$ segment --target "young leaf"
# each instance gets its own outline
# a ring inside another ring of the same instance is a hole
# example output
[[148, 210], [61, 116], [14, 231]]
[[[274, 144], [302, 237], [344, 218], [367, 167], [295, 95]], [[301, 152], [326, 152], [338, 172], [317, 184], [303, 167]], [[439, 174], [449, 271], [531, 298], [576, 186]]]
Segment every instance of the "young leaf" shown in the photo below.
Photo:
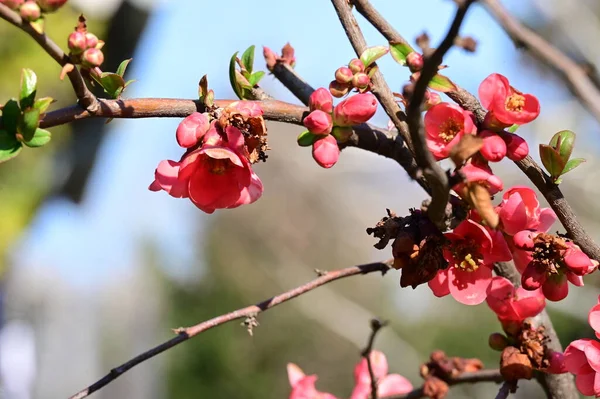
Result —
[[302, 132], [297, 138], [297, 144], [303, 147], [307, 147], [310, 146], [320, 138], [322, 138], [322, 135], [316, 135], [307, 130], [307, 131]]
[[561, 175], [563, 175], [579, 166], [582, 163], [587, 161], [583, 158], [575, 158], [570, 160], [569, 160], [562, 171]]
[[552, 138], [549, 145], [556, 149], [559, 153], [564, 162], [568, 161], [571, 155], [574, 145], [576, 136], [574, 132], [567, 130], [562, 130], [564, 131], [557, 132]]
[[35, 148], [36, 147], [40, 147], [48, 143], [51, 139], [51, 133], [48, 131], [43, 129], [37, 128], [33, 136], [30, 141], [25, 141], [24, 144], [29, 147]]
[[406, 65], [406, 59], [407, 55], [414, 51], [409, 44], [401, 43], [394, 43], [390, 42], [390, 52], [394, 60], [401, 65]]
[[108, 95], [112, 98], [118, 98], [122, 92], [126, 84], [121, 76], [115, 73], [104, 72], [98, 77], [92, 74], [93, 77], [100, 85]]
[[34, 107], [24, 111], [19, 121], [18, 127], [18, 131], [22, 136], [24, 141], [29, 141], [33, 136], [35, 132], [39, 125], [40, 115], [40, 111]]
[[22, 71], [20, 83], [20, 87], [19, 102], [21, 110], [23, 110], [29, 107], [33, 106], [36, 92], [37, 88], [37, 76], [31, 69], [25, 68]]
[[548, 145], [539, 144], [540, 157], [545, 168], [553, 179], [554, 180], [560, 176], [565, 167], [565, 163], [558, 152], [552, 147]]
[[45, 24], [45, 20], [42, 16], [38, 19], [30, 22], [31, 27], [38, 33], [40, 34], [40, 35], [44, 33]]
[[508, 128], [507, 131], [511, 133], [515, 133], [519, 127], [521, 125], [515, 124], [514, 124]]
[[15, 137], [11, 134], [4, 130], [0, 130], [0, 163], [4, 162], [15, 157], [21, 151], [22, 147], [21, 143], [17, 141]]
[[207, 95], [208, 91], [208, 80], [207, 75], [203, 75], [199, 82], [198, 93], [199, 98], [201, 99], [203, 98]]
[[264, 71], [257, 71], [251, 75], [249, 79], [249, 83], [253, 86], [257, 85], [263, 77], [264, 77], [265, 73]]
[[41, 114], [46, 113], [45, 112], [52, 102], [54, 102], [54, 99], [50, 97], [44, 97], [34, 101], [33, 107], [39, 110]]
[[443, 92], [455, 91], [458, 88], [454, 84], [448, 77], [438, 74], [431, 79], [428, 85], [432, 90]]
[[122, 77], [124, 76], [126, 69], [128, 65], [132, 60], [132, 58], [122, 61], [117, 69], [116, 74]]
[[241, 61], [244, 67], [248, 72], [250, 74], [252, 74], [253, 70], [253, 66], [255, 49], [255, 45], [251, 45], [242, 55]]
[[378, 59], [388, 53], [389, 49], [385, 46], [374, 46], [368, 48], [361, 54], [360, 59], [366, 67], [373, 63]]
[[6, 103], [2, 109], [2, 120], [4, 125], [4, 129], [10, 134], [14, 136], [17, 130], [18, 121], [21, 114], [17, 101], [11, 99]]
[[236, 69], [236, 61], [238, 52], [234, 53], [230, 60], [229, 69], [229, 73], [230, 83], [234, 92], [239, 99], [243, 99], [242, 91], [241, 87], [238, 83], [237, 78], [237, 73], [239, 73]]

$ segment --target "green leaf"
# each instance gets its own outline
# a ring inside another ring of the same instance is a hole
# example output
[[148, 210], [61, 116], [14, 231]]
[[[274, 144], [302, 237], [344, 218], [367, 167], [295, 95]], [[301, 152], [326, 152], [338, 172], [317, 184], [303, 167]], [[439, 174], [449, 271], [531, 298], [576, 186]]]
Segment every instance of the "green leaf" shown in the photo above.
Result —
[[394, 60], [401, 65], [406, 65], [406, 59], [407, 55], [414, 51], [410, 45], [406, 43], [394, 43], [390, 42], [390, 52]]
[[250, 74], [252, 74], [253, 70], [253, 66], [255, 49], [255, 45], [251, 45], [242, 55], [241, 61], [244, 67], [248, 72]]
[[576, 136], [575, 133], [569, 130], [563, 130], [555, 134], [550, 141], [549, 145], [556, 149], [565, 163], [569, 160], [574, 146]]
[[31, 108], [25, 111], [24, 111], [19, 121], [18, 128], [18, 132], [23, 136], [23, 141], [29, 141], [33, 136], [35, 132], [39, 125], [40, 117], [40, 111], [35, 108]]
[[587, 161], [583, 158], [576, 158], [569, 160], [562, 171], [561, 175], [563, 175], [579, 166], [582, 162], [583, 163]]
[[432, 90], [443, 92], [455, 91], [458, 88], [454, 84], [448, 77], [438, 74], [431, 79], [428, 85]]
[[507, 131], [511, 133], [515, 133], [520, 126], [521, 125], [515, 124], [514, 124], [508, 128]]
[[123, 78], [119, 75], [115, 73], [104, 72], [98, 77], [92, 74], [94, 78], [111, 98], [118, 98], [121, 93], [125, 87], [126, 84]]
[[17, 141], [15, 137], [11, 134], [4, 130], [0, 130], [0, 163], [7, 161], [13, 158], [18, 155], [22, 148], [21, 143]]
[[543, 144], [539, 144], [540, 157], [545, 168], [553, 179], [554, 180], [560, 176], [565, 167], [565, 163], [558, 152], [553, 147]]
[[29, 147], [35, 148], [36, 147], [40, 147], [48, 143], [51, 139], [51, 133], [48, 131], [43, 129], [37, 128], [33, 136], [30, 141], [25, 141], [24, 144]]
[[32, 106], [33, 106], [37, 88], [37, 77], [35, 73], [30, 69], [24, 68], [21, 75], [19, 101], [21, 110], [23, 110]]
[[44, 17], [40, 17], [39, 19], [30, 22], [31, 27], [38, 33], [41, 35], [44, 34], [45, 22], [45, 21]]
[[263, 71], [258, 71], [254, 73], [253, 73], [248, 80], [249, 80], [249, 83], [253, 86], [257, 85], [260, 81], [265, 75], [265, 72]]
[[124, 76], [126, 69], [128, 65], [132, 60], [132, 58], [122, 61], [117, 69], [116, 74], [122, 77]]
[[242, 90], [240, 86], [237, 81], [236, 66], [236, 61], [238, 52], [234, 53], [230, 60], [229, 69], [229, 73], [230, 83], [236, 95], [239, 99], [243, 99], [242, 92]]
[[54, 99], [50, 97], [44, 97], [35, 101], [33, 105], [34, 108], [39, 110], [41, 114], [46, 113], [45, 112], [52, 102], [54, 102]]
[[366, 67], [373, 63], [378, 59], [388, 53], [389, 48], [385, 46], [374, 46], [368, 48], [361, 54], [360, 59]]
[[307, 147], [310, 146], [319, 139], [323, 137], [323, 135], [316, 135], [307, 130], [307, 131], [302, 132], [297, 138], [297, 144], [303, 147]]
[[19, 119], [21, 112], [18, 104], [16, 100], [12, 99], [5, 104], [2, 110], [2, 119], [5, 130], [10, 134], [15, 135], [17, 131], [17, 127]]
[[125, 81], [124, 88], [128, 87], [128, 86], [136, 81], [137, 80], [133, 79], [132, 80], [128, 80], [126, 83]]

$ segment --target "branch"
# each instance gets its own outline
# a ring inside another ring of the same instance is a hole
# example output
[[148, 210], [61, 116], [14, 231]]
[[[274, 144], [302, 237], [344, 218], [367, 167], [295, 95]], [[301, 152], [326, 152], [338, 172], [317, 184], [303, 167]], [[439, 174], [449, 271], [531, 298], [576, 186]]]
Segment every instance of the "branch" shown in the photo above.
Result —
[[370, 324], [371, 328], [371, 332], [368, 341], [367, 345], [363, 351], [361, 352], [361, 356], [365, 358], [367, 362], [368, 370], [370, 379], [371, 389], [371, 399], [377, 399], [377, 380], [374, 373], [372, 365], [371, 356], [370, 357], [373, 347], [375, 338], [380, 329], [389, 323], [386, 321], [382, 321], [377, 318], [372, 319]]
[[224, 314], [191, 327], [175, 329], [177, 336], [143, 353], [113, 369], [105, 376], [93, 384], [72, 396], [68, 399], [80, 399], [86, 397], [110, 383], [135, 366], [201, 333], [208, 330], [231, 321], [242, 319], [254, 319], [258, 314], [326, 284], [346, 277], [377, 272], [384, 274], [392, 267], [393, 259], [383, 262], [379, 262], [350, 267], [324, 273], [319, 277], [310, 282], [259, 303]]
[[595, 118], [600, 123], [600, 92], [583, 66], [579, 65], [568, 56], [535, 32], [525, 26], [509, 13], [498, 0], [481, 0], [488, 11], [496, 20], [510, 37], [517, 47], [522, 47], [529, 51], [532, 55], [555, 70], [573, 91], [575, 95]]
[[[59, 46], [44, 34], [37, 33], [27, 21], [23, 21], [19, 14], [12, 10], [4, 4], [0, 3], [0, 17], [22, 30], [31, 36], [59, 65], [63, 66], [71, 62], [69, 56], [63, 52]], [[75, 67], [67, 74], [80, 104], [86, 109], [93, 112], [97, 109], [98, 103], [96, 98], [87, 87], [77, 67]]]
[[516, 390], [516, 382], [514, 381], [505, 381], [502, 385], [498, 393], [495, 398], [496, 399], [507, 399], [511, 392], [514, 393]]
[[[489, 382], [502, 383], [504, 380], [498, 369], [485, 369], [474, 372], [465, 372], [456, 377], [450, 378], [444, 381], [450, 386], [468, 383]], [[408, 393], [394, 396], [389, 396], [380, 399], [416, 399], [425, 398], [424, 388], [420, 387]]]
[[308, 106], [310, 96], [315, 90], [311, 85], [301, 78], [293, 68], [282, 62], [277, 62], [271, 71], [274, 76], [306, 106]]
[[412, 47], [400, 34], [371, 4], [369, 0], [352, 0], [352, 2], [355, 6], [358, 12], [385, 37], [388, 42], [404, 44]]

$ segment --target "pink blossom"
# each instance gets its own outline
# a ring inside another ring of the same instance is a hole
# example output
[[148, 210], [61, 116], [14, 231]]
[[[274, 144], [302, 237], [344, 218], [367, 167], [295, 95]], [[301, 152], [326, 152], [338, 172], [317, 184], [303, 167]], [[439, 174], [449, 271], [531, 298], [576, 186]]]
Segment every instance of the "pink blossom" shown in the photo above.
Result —
[[483, 145], [480, 151], [481, 155], [488, 161], [493, 162], [499, 162], [506, 156], [507, 148], [505, 141], [501, 137], [495, 133], [491, 131], [486, 130], [481, 132], [477, 135], [483, 139]]
[[179, 145], [184, 148], [194, 147], [199, 142], [210, 127], [210, 122], [208, 116], [204, 113], [194, 112], [183, 120], [179, 125], [176, 131], [176, 139]]
[[510, 86], [508, 79], [502, 75], [494, 73], [488, 76], [481, 84], [478, 91], [481, 103], [491, 114], [494, 120], [507, 127], [516, 124], [521, 125], [532, 121], [540, 114], [540, 106], [536, 97], [530, 94], [524, 94]]
[[337, 162], [339, 158], [340, 152], [336, 139], [332, 135], [328, 135], [320, 139], [315, 142], [312, 147], [312, 153], [313, 157], [318, 164], [324, 168], [331, 168]]
[[521, 287], [517, 288], [507, 279], [503, 277], [494, 277], [487, 290], [487, 296], [486, 300], [488, 305], [497, 315], [500, 320], [505, 321], [512, 321], [520, 323], [527, 318], [536, 316], [545, 308], [545, 298], [540, 290], [528, 291]]
[[[404, 394], [413, 390], [412, 384], [404, 377], [398, 374], [388, 374], [388, 365], [386, 357], [382, 352], [374, 350], [369, 354], [374, 376], [377, 382], [377, 397], [384, 397]], [[351, 399], [366, 399], [371, 397], [371, 389], [372, 391], [371, 380], [367, 360], [363, 357], [354, 370], [355, 386], [351, 395]]]
[[333, 99], [331, 93], [325, 88], [321, 87], [316, 90], [310, 95], [309, 100], [309, 109], [312, 111], [316, 110], [320, 110], [329, 114], [333, 112]]
[[500, 135], [506, 144], [507, 150], [506, 154], [508, 158], [514, 161], [519, 161], [525, 158], [529, 154], [529, 150], [527, 142], [521, 137], [516, 134], [505, 132], [501, 132]]
[[377, 108], [377, 100], [373, 94], [369, 93], [359, 93], [344, 100], [335, 107], [333, 113], [334, 124], [337, 126], [351, 126], [353, 125], [367, 122], [375, 113]]
[[444, 258], [450, 263], [447, 269], [438, 271], [437, 275], [428, 283], [434, 294], [439, 297], [450, 294], [459, 302], [470, 305], [475, 305], [481, 303], [486, 299], [488, 287], [492, 279], [492, 266], [494, 262], [507, 261], [512, 258], [508, 247], [501, 234], [496, 233], [469, 219], [468, 219], [460, 223], [452, 232], [443, 234], [451, 242], [443, 248]]
[[288, 377], [292, 390], [289, 399], [337, 399], [334, 395], [318, 391], [315, 386], [317, 376], [315, 375], [306, 376], [302, 370], [296, 365], [290, 362], [287, 366]]
[[[493, 195], [504, 189], [503, 188], [503, 184], [500, 178], [492, 173], [491, 169], [487, 164], [470, 162], [464, 165], [460, 170], [465, 176], [467, 182], [477, 182], [484, 185], [488, 190], [491, 195]], [[460, 192], [463, 185], [463, 182], [453, 187], [454, 191]]]
[[476, 134], [476, 128], [470, 114], [457, 105], [443, 102], [431, 107], [425, 115], [424, 120], [426, 135], [427, 146], [437, 160], [442, 160], [449, 156], [451, 148], [458, 143], [464, 134]]
[[216, 209], [233, 208], [256, 201], [262, 195], [263, 189], [262, 183], [256, 174], [252, 171], [249, 161], [243, 154], [244, 137], [237, 127], [227, 126], [224, 139], [213, 124], [203, 138], [202, 146], [194, 150], [186, 152], [180, 162], [168, 161], [162, 161], [156, 171], [155, 180], [148, 188], [153, 191], [165, 190], [171, 195], [178, 198], [189, 198], [197, 207], [207, 213], [213, 213]]
[[312, 133], [315, 134], [321, 134], [326, 135], [330, 133], [333, 127], [332, 119], [331, 115], [323, 111], [319, 110], [313, 110], [303, 121], [304, 126]]
[[541, 208], [535, 191], [525, 186], [514, 186], [503, 194], [502, 202], [496, 210], [502, 222], [502, 228], [505, 233], [509, 235], [513, 235], [522, 230], [536, 230], [545, 232], [548, 231], [557, 218], [555, 212], [550, 208]]
[[[567, 371], [576, 375], [576, 385], [578, 389], [583, 395], [590, 396], [600, 397], [600, 342], [592, 339], [580, 339], [569, 344], [564, 353], [564, 363]], [[588, 319], [589, 323], [595, 331], [597, 337], [600, 337], [600, 327], [599, 323], [600, 317], [600, 297], [599, 304], [595, 305], [589, 312]]]

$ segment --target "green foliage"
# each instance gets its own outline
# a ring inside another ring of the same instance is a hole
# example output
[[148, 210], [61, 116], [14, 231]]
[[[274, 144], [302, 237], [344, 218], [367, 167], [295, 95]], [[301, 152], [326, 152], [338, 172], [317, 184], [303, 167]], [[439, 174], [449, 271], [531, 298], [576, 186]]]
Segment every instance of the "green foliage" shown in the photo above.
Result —
[[406, 57], [412, 52], [414, 52], [413, 48], [409, 44], [405, 43], [394, 43], [390, 42], [390, 52], [393, 58], [398, 64], [402, 65], [406, 65]]

